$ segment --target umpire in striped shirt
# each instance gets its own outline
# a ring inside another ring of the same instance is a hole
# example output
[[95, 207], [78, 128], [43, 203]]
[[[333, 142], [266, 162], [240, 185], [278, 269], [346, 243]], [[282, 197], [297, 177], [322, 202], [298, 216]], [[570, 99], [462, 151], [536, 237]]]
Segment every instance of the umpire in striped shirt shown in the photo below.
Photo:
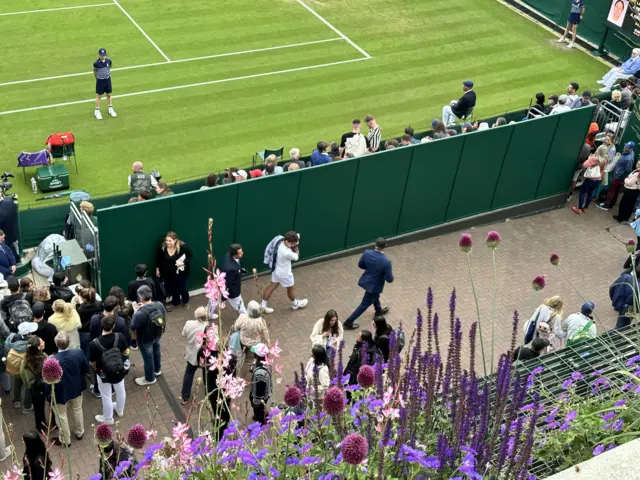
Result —
[[367, 136], [370, 151], [374, 152], [378, 151], [380, 145], [381, 137], [381, 127], [377, 123], [375, 118], [373, 115], [369, 115], [364, 119], [369, 129]]
[[102, 121], [102, 116], [100, 111], [101, 95], [106, 94], [108, 105], [108, 112], [111, 117], [117, 117], [116, 113], [112, 106], [111, 92], [112, 94], [111, 76], [110, 74], [112, 63], [111, 59], [107, 58], [107, 53], [105, 48], [100, 48], [98, 53], [100, 57], [93, 63], [93, 72], [96, 79], [96, 107], [94, 113], [95, 118]]

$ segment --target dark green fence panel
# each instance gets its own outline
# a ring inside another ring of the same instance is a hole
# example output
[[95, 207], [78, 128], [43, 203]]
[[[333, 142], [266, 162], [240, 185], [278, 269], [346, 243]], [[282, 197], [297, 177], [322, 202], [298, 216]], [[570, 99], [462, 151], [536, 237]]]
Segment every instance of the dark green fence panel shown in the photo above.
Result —
[[300, 175], [300, 185], [295, 222], [295, 230], [301, 234], [301, 243], [300, 248], [304, 258], [321, 255], [345, 249], [345, 240], [349, 222], [349, 207], [352, 201], [358, 168], [358, 158], [339, 162], [335, 164], [300, 170], [292, 174]]
[[568, 191], [581, 148], [584, 142], [593, 113], [595, 107], [586, 107], [561, 114], [553, 139], [536, 194], [536, 199]]
[[101, 276], [100, 274], [103, 298], [112, 286], [117, 285], [125, 289], [130, 281], [135, 278], [134, 265], [142, 263], [148, 264], [150, 272], [155, 270], [155, 258], [157, 250], [166, 234], [170, 229], [170, 220], [171, 204], [169, 199], [161, 199], [156, 201], [140, 202], [135, 204], [105, 209], [98, 211], [101, 266]]
[[93, 203], [96, 210], [107, 208], [115, 206], [119, 206], [127, 204], [130, 198], [137, 196], [132, 193], [126, 193], [112, 196], [93, 199], [89, 200]]
[[397, 227], [413, 151], [413, 147], [404, 147], [359, 158], [360, 161], [351, 211], [346, 243], [347, 248], [371, 242], [378, 236], [394, 236], [397, 232]]
[[451, 193], [466, 135], [457, 136], [423, 144], [412, 147], [413, 154], [398, 227], [399, 234], [417, 230], [439, 224], [444, 222]]
[[510, 125], [467, 134], [451, 196], [450, 202], [446, 217], [447, 222], [453, 220], [486, 212], [490, 210], [503, 161], [514, 127]]
[[176, 195], [169, 197], [171, 204], [171, 216], [170, 229], [176, 232], [193, 250], [193, 256], [189, 284], [189, 288], [194, 289], [202, 287], [206, 279], [206, 274], [203, 270], [207, 265], [208, 236], [207, 231], [209, 217], [214, 219], [213, 230], [213, 238], [214, 254], [218, 261], [222, 261], [223, 257], [226, 253], [229, 245], [234, 242], [234, 237], [236, 221], [236, 206], [238, 189], [228, 185], [182, 195]]
[[66, 216], [69, 212], [69, 208], [68, 203], [45, 208], [21, 210], [19, 213], [20, 217], [20, 227], [22, 235], [22, 248], [26, 248], [35, 247], [50, 234], [62, 234], [64, 230], [64, 223]]
[[[557, 24], [565, 24], [570, 10], [570, 0], [565, 1], [561, 0], [522, 0], [527, 4]], [[591, 5], [589, 5], [589, 6], [591, 10]]]
[[[264, 250], [271, 239], [277, 235], [281, 235], [294, 228], [300, 175], [291, 172], [242, 182], [234, 186], [238, 189], [237, 214], [235, 241], [243, 245], [244, 255], [244, 265], [250, 272], [252, 268], [263, 270], [268, 267], [263, 263]], [[305, 254], [302, 249], [303, 259]]]
[[196, 179], [184, 182], [178, 183], [168, 184], [169, 187], [175, 194], [197, 191], [203, 186], [205, 185], [205, 178]]
[[515, 125], [500, 175], [492, 206], [493, 210], [533, 200], [536, 194], [538, 180], [541, 176], [558, 121], [559, 115], [553, 115], [547, 117], [529, 120]]

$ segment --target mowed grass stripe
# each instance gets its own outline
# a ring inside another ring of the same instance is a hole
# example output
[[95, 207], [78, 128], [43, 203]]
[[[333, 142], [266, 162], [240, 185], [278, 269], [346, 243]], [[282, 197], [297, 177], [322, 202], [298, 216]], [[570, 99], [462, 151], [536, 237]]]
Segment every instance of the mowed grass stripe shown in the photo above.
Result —
[[52, 8], [57, 8], [75, 6], [90, 5], [96, 3], [103, 3], [102, 1], [88, 0], [3, 0], [0, 4], [0, 13], [4, 13], [20, 11], [25, 11], [40, 10]]

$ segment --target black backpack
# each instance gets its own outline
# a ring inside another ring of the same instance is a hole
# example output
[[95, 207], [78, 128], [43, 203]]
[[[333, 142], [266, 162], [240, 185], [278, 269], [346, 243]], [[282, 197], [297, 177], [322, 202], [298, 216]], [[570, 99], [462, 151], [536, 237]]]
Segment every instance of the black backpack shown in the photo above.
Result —
[[126, 374], [122, 353], [118, 346], [119, 335], [116, 332], [113, 346], [109, 349], [107, 349], [99, 342], [99, 338], [94, 339], [94, 343], [98, 349], [102, 352], [101, 359], [102, 371], [100, 377], [108, 383], [116, 384], [123, 380]]
[[262, 404], [266, 404], [271, 396], [272, 384], [270, 371], [267, 367], [260, 363], [259, 363], [253, 368], [252, 383], [252, 389], [251, 393], [252, 401], [255, 406], [258, 406]]
[[8, 327], [12, 333], [18, 333], [18, 326], [22, 323], [27, 322], [31, 322], [33, 318], [31, 307], [28, 301], [24, 297], [19, 299], [18, 299], [9, 306], [9, 322]]
[[146, 305], [142, 308], [149, 318], [148, 330], [151, 339], [158, 339], [165, 333], [166, 323], [165, 314], [163, 309], [158, 302], [154, 302]]

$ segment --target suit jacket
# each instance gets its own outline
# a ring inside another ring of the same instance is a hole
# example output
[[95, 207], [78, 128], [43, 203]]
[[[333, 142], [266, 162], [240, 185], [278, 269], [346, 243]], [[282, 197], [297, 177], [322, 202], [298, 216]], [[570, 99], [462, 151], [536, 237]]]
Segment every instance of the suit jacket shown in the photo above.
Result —
[[368, 293], [379, 294], [383, 292], [385, 282], [392, 283], [394, 279], [391, 261], [381, 252], [374, 250], [366, 250], [362, 255], [358, 263], [358, 267], [365, 270], [359, 280], [358, 285]]
[[474, 90], [470, 90], [465, 92], [452, 108], [452, 112], [459, 118], [466, 114], [468, 110], [476, 105], [476, 94]]
[[8, 244], [3, 244], [0, 250], [0, 271], [6, 280], [9, 276], [13, 276], [13, 272], [11, 272], [11, 267], [16, 265], [16, 260], [14, 254]]
[[90, 367], [86, 358], [81, 349], [69, 349], [55, 353], [55, 357], [59, 362], [63, 371], [63, 375], [61, 381], [54, 386], [57, 403], [64, 404], [73, 399], [81, 395], [86, 388], [86, 383], [84, 375], [90, 371]]
[[241, 271], [242, 267], [239, 262], [231, 257], [230, 253], [227, 253], [224, 258], [220, 270], [226, 274], [225, 281], [226, 279], [226, 286], [229, 293], [229, 298], [235, 298], [241, 295]]

